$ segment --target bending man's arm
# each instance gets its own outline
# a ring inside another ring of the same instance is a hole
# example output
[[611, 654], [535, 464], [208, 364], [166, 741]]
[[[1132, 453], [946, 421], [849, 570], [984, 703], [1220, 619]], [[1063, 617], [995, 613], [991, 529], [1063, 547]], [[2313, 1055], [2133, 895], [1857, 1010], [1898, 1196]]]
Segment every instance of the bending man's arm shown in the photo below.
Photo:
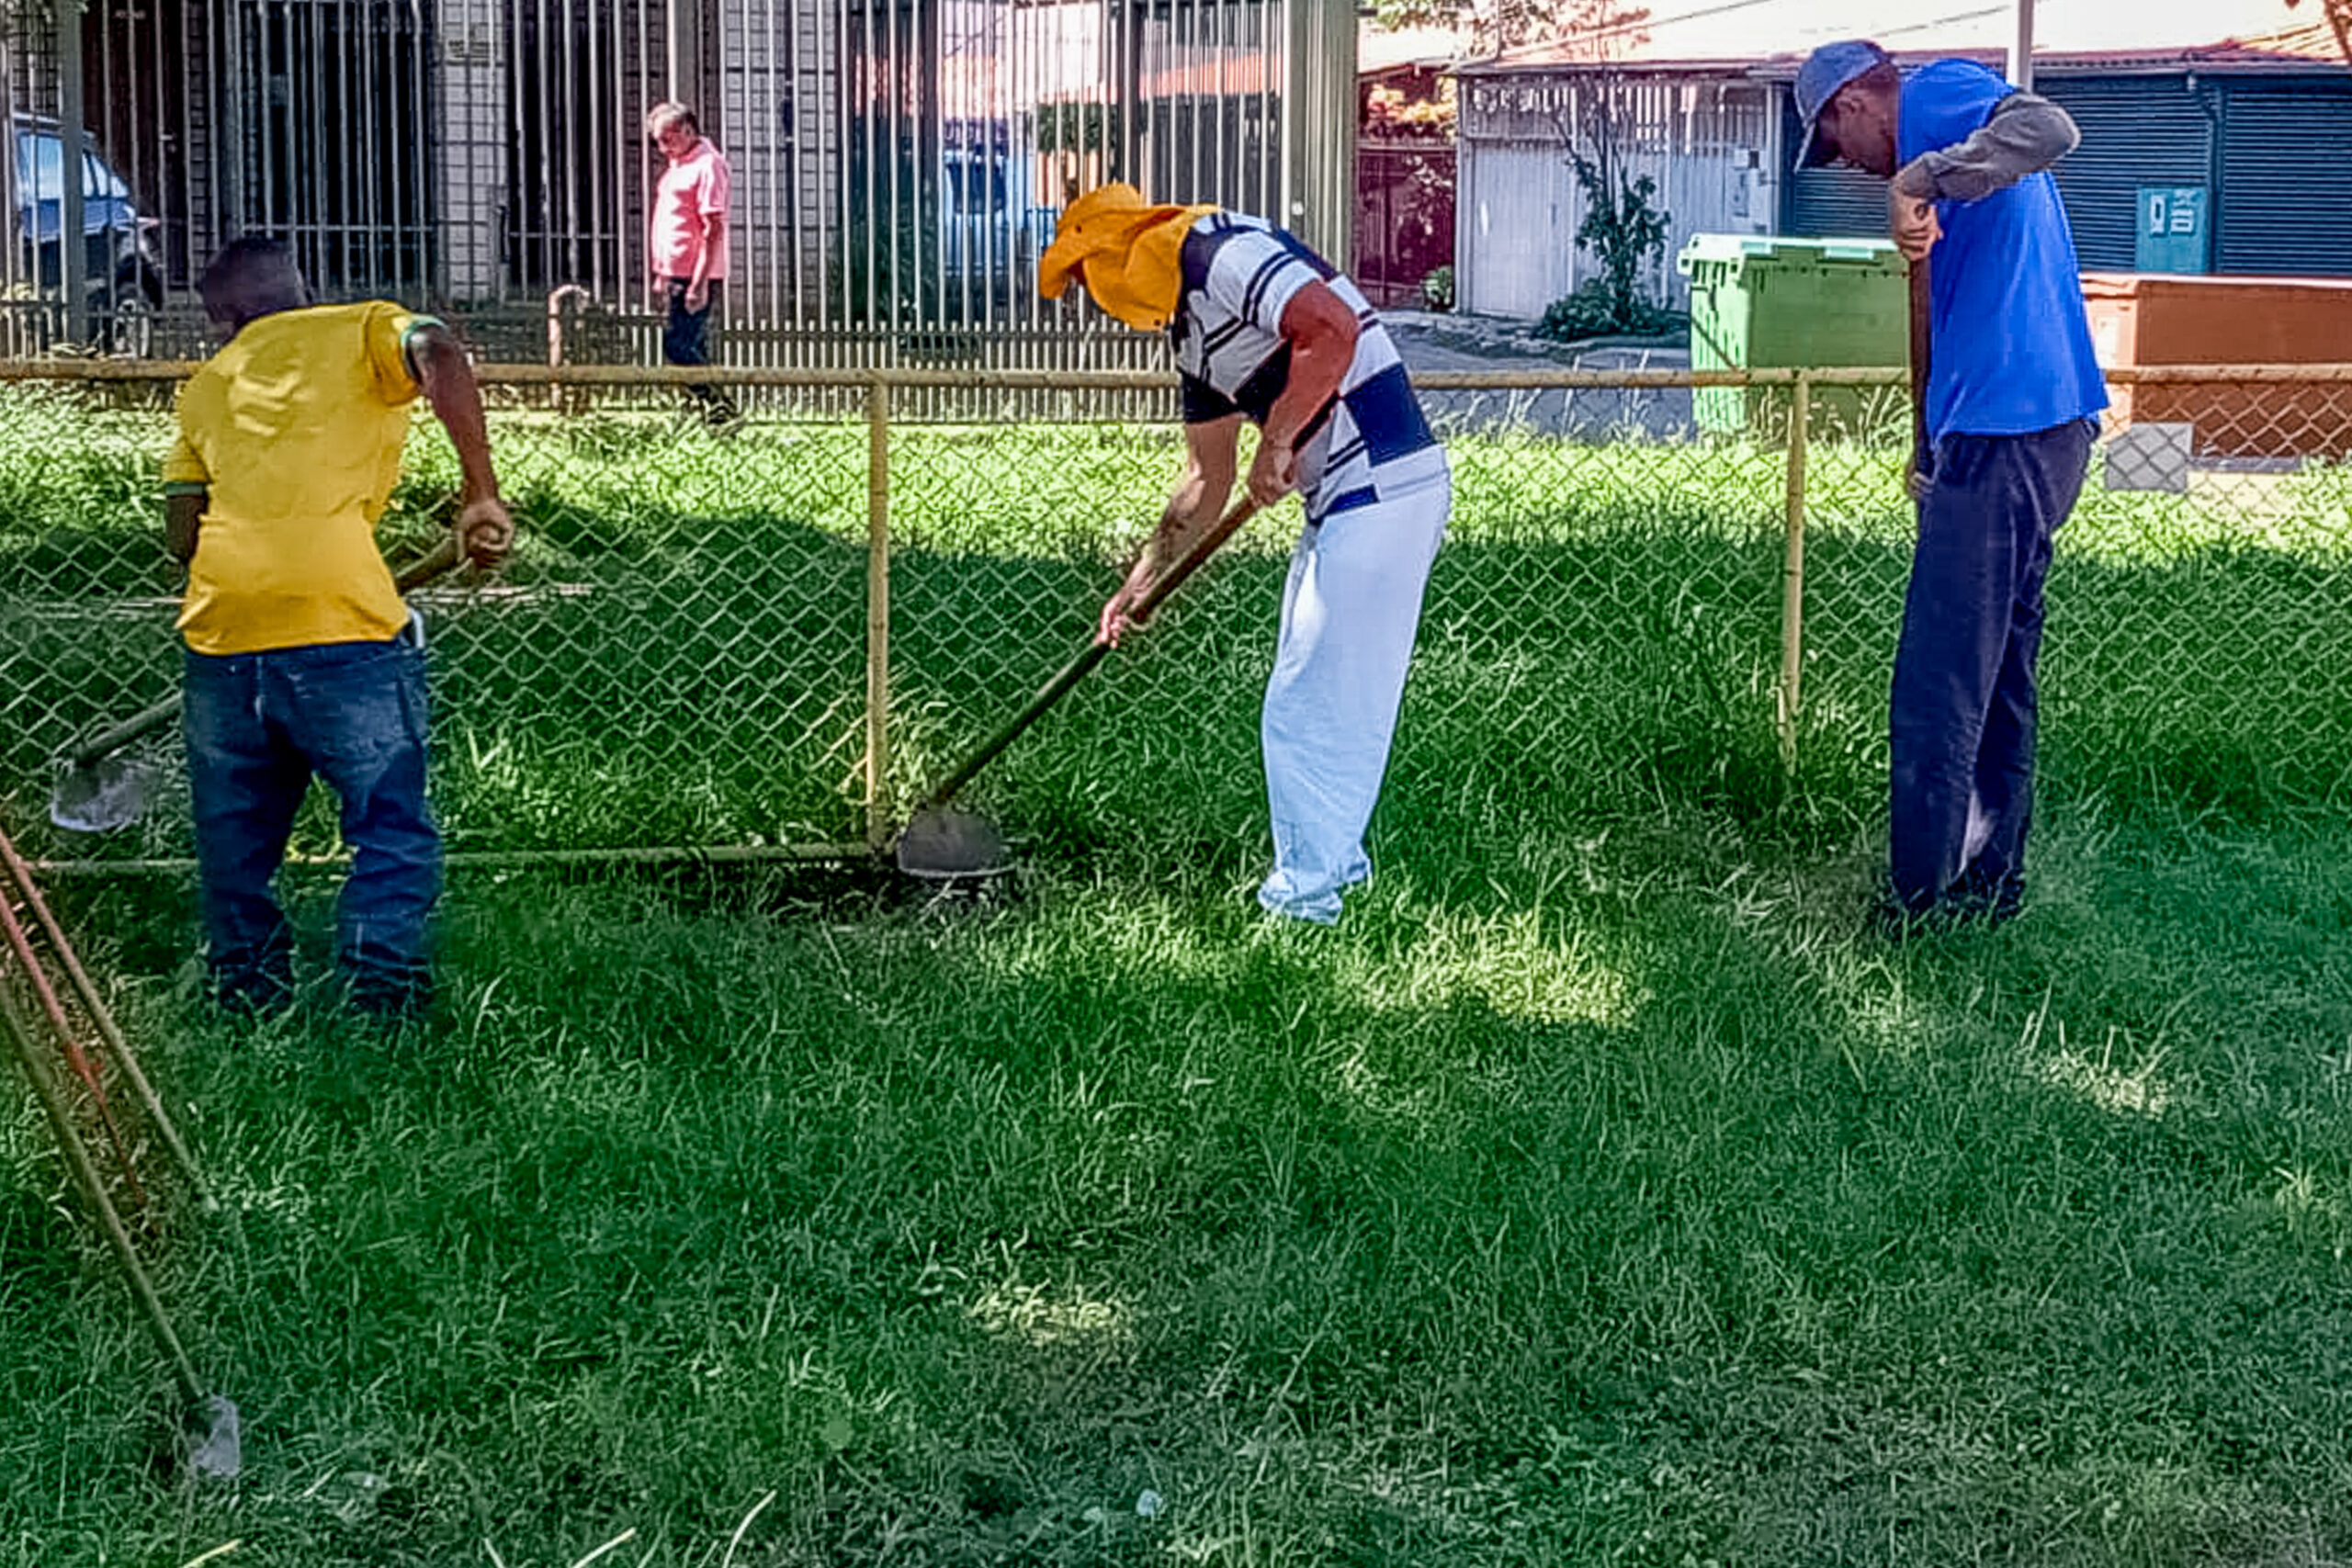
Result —
[[1282, 336], [1290, 350], [1287, 381], [1268, 412], [1248, 481], [1249, 493], [1260, 505], [1270, 505], [1296, 487], [1296, 443], [1309, 423], [1335, 398], [1353, 359], [1360, 328], [1353, 312], [1327, 285], [1317, 281], [1299, 289], [1285, 305], [1280, 323]]
[[1977, 201], [2048, 168], [2080, 144], [2080, 130], [2066, 111], [2046, 99], [2020, 90], [2000, 100], [1984, 125], [1959, 144], [1920, 154], [1897, 172], [1893, 182], [1897, 192], [1917, 201]]
[[488, 568], [505, 558], [513, 541], [512, 521], [502, 501], [490, 452], [479, 387], [464, 350], [445, 326], [425, 322], [412, 335], [406, 347], [409, 361], [424, 398], [449, 434], [460, 464], [459, 513], [457, 525], [466, 555], [477, 564]]
[[1188, 452], [1187, 468], [1170, 497], [1159, 525], [1119, 590], [1103, 606], [1098, 626], [1098, 640], [1116, 646], [1129, 626], [1143, 624], [1133, 616], [1130, 610], [1167, 570], [1184, 558], [1195, 542], [1220, 519], [1234, 483], [1238, 434], [1245, 416], [1237, 414], [1185, 426]]

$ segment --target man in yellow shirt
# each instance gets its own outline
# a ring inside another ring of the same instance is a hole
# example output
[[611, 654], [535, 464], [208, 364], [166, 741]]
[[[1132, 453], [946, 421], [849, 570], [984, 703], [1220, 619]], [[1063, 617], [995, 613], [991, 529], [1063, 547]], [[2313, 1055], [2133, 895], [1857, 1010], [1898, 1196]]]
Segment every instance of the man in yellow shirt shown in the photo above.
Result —
[[354, 866], [338, 899], [338, 964], [354, 1010], [379, 1017], [412, 1016], [430, 999], [426, 921], [441, 885], [441, 841], [425, 799], [425, 682], [422, 642], [373, 538], [398, 473], [413, 400], [421, 393], [450, 434], [461, 465], [459, 533], [468, 557], [485, 567], [504, 558], [513, 537], [491, 460], [480, 393], [462, 347], [442, 323], [382, 302], [319, 308], [283, 245], [250, 238], [228, 245], [198, 282], [209, 316], [230, 340], [187, 383], [178, 401], [180, 437], [164, 467], [167, 547], [190, 569], [179, 627], [187, 643], [184, 710], [209, 968], [214, 996], [232, 1010], [275, 1012], [292, 1001], [292, 933], [272, 888], [298, 807], [314, 773], [336, 791]]

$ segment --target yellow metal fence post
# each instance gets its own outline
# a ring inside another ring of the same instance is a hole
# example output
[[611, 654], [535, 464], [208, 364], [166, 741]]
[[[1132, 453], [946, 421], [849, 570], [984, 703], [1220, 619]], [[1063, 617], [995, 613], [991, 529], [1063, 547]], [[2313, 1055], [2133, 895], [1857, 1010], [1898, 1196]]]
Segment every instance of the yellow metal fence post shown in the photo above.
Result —
[[1800, 371], [1794, 381], [1788, 436], [1784, 523], [1785, 536], [1782, 592], [1781, 668], [1778, 706], [1779, 741], [1783, 772], [1792, 781], [1796, 772], [1804, 637], [1804, 535], [1809, 404], [1812, 393], [1811, 377]]
[[876, 853], [888, 847], [893, 815], [889, 780], [890, 674], [889, 671], [890, 549], [888, 471], [890, 388], [878, 375], [868, 383], [868, 517], [866, 751], [866, 840]]

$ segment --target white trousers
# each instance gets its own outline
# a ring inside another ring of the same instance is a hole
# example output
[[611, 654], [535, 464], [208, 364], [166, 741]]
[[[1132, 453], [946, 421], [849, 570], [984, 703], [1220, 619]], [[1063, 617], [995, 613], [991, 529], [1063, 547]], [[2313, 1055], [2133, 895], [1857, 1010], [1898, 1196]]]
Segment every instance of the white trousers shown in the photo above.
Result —
[[1261, 709], [1261, 738], [1274, 847], [1274, 867], [1258, 891], [1259, 901], [1268, 911], [1329, 925], [1340, 918], [1342, 889], [1371, 874], [1363, 839], [1381, 788], [1415, 640], [1429, 572], [1450, 516], [1451, 481], [1442, 469], [1431, 479], [1305, 530], [1294, 552], [1285, 585], [1275, 661]]

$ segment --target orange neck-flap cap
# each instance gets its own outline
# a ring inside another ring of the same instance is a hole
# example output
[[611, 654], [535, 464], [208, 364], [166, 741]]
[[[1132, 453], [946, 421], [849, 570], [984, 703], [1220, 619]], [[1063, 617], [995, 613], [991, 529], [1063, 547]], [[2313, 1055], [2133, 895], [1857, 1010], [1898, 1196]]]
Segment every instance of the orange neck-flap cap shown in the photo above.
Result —
[[1047, 299], [1060, 299], [1073, 273], [1080, 273], [1090, 295], [1102, 309], [1140, 331], [1164, 329], [1176, 310], [1182, 281], [1181, 254], [1183, 239], [1199, 219], [1219, 209], [1214, 205], [1152, 205], [1131, 185], [1115, 182], [1085, 192], [1062, 214], [1054, 241], [1039, 262], [1039, 290]]

